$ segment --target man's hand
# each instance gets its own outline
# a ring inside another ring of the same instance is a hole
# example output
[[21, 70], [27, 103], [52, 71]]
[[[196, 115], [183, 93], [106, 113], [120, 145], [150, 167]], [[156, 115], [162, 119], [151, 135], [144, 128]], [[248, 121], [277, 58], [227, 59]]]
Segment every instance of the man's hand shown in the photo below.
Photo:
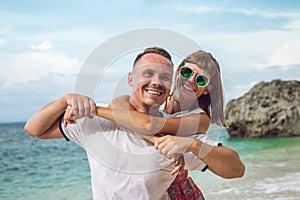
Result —
[[89, 97], [77, 94], [66, 94], [65, 97], [67, 105], [67, 109], [64, 118], [65, 120], [69, 120], [74, 122], [77, 119], [84, 118], [82, 117], [87, 117], [91, 118], [96, 115], [96, 105], [94, 101], [94, 100]]
[[190, 151], [189, 148], [191, 145], [194, 139], [194, 138], [167, 135], [157, 139], [155, 143], [155, 148], [160, 151], [161, 154], [169, 159], [176, 158], [176, 154], [182, 154], [186, 152]]

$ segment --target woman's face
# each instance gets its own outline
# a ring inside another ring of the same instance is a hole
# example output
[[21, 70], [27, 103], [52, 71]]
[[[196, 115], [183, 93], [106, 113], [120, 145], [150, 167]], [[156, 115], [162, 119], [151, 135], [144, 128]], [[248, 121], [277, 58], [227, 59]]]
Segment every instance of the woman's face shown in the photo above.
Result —
[[211, 78], [209, 73], [193, 64], [189, 63], [185, 63], [185, 67], [186, 66], [192, 69], [194, 73], [193, 74], [190, 78], [186, 79], [185, 79], [180, 75], [179, 70], [177, 70], [175, 80], [176, 89], [175, 89], [174, 93], [178, 99], [192, 101], [194, 101], [199, 97], [206, 92], [208, 92], [209, 86], [201, 87], [196, 84], [195, 79], [198, 74], [202, 74], [206, 75], [209, 79]]

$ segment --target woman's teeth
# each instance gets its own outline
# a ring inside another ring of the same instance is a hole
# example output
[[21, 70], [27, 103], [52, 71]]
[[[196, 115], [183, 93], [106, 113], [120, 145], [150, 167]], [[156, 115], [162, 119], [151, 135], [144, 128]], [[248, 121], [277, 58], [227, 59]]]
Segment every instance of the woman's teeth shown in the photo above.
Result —
[[194, 92], [193, 88], [191, 88], [191, 87], [184, 84], [183, 83], [183, 87], [186, 89], [190, 91], [193, 91]]

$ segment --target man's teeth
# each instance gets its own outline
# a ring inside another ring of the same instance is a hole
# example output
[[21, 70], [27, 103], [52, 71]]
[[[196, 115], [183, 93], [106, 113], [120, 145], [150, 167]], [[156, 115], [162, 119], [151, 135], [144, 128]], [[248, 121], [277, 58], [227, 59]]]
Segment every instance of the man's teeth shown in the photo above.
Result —
[[151, 90], [146, 90], [148, 93], [156, 95], [161, 95], [163, 93], [155, 91]]

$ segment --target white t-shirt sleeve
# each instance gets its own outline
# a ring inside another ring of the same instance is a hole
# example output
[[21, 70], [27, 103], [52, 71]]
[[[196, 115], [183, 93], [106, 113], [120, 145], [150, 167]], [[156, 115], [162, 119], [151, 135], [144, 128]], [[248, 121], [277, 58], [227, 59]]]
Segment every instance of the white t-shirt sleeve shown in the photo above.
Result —
[[67, 127], [64, 127], [63, 124], [63, 120], [60, 125], [60, 129], [63, 135], [67, 141], [71, 141], [75, 142], [81, 146], [83, 146], [84, 142], [84, 140], [81, 129], [81, 121], [84, 119], [81, 119], [76, 121], [76, 124], [68, 124]]
[[[76, 124], [70, 124], [66, 127], [63, 126], [63, 118], [60, 126], [60, 130], [63, 135], [67, 141], [71, 141], [75, 142], [81, 146], [84, 147], [88, 135], [94, 133], [102, 126], [106, 127], [105, 122], [109, 121], [102, 118], [97, 117], [93, 117], [92, 119], [85, 117], [78, 120], [76, 120]], [[106, 107], [108, 105], [101, 103], [97, 103], [98, 106]]]
[[192, 171], [190, 170], [206, 171], [204, 170], [208, 167], [207, 166], [205, 163], [192, 153], [190, 152], [186, 153], [184, 153], [183, 156], [184, 156], [185, 164], [184, 169], [187, 170]]
[[99, 127], [99, 124], [96, 116], [91, 119], [87, 117], [84, 117], [84, 118], [77, 120], [76, 119], [76, 124], [70, 124], [66, 127], [63, 126], [63, 121], [60, 128], [62, 133], [67, 141], [72, 141], [83, 147], [85, 147], [86, 140], [89, 134], [93, 134]]
[[[189, 152], [183, 154], [185, 161], [185, 165], [184, 169], [189, 170], [194, 170], [205, 171], [208, 167], [206, 164], [191, 152]], [[195, 136], [195, 140], [196, 139], [204, 143], [208, 144], [212, 146], [218, 146], [222, 145], [218, 142], [210, 140], [206, 135], [202, 134], [199, 134]]]

